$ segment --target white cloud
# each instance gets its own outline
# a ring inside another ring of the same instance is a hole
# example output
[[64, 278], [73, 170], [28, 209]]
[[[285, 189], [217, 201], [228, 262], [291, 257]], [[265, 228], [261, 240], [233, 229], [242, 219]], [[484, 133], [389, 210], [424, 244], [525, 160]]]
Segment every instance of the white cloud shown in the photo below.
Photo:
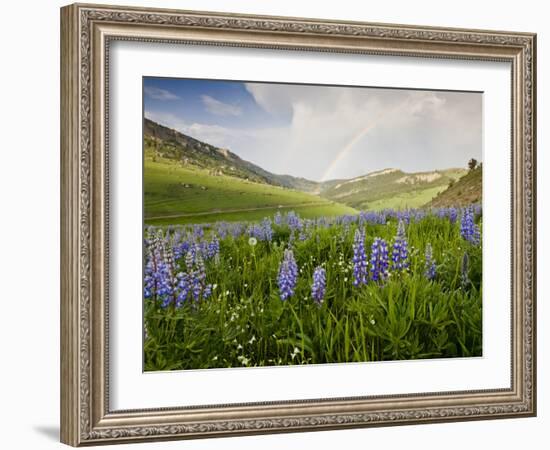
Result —
[[222, 116], [238, 116], [242, 114], [241, 108], [237, 106], [222, 102], [210, 96], [206, 95], [202, 95], [201, 99], [207, 111], [215, 115]]
[[144, 89], [145, 94], [151, 98], [157, 100], [176, 100], [181, 98], [167, 90], [151, 86], [145, 86]]
[[185, 123], [175, 117], [160, 121], [196, 138], [230, 150], [272, 172], [300, 176], [316, 180], [323, 178], [349, 178], [389, 167], [412, 171], [439, 169], [459, 166], [464, 168], [469, 158], [482, 159], [481, 95], [446, 92], [330, 87], [306, 87], [298, 85], [246, 84], [247, 88], [259, 106], [284, 125], [273, 127], [268, 119], [264, 127], [250, 126], [246, 115], [242, 114], [242, 123], [235, 127], [226, 127], [197, 123]]
[[464, 166], [469, 157], [481, 158], [481, 106], [480, 95], [443, 92], [381, 89], [264, 84], [251, 83], [245, 86], [260, 107], [274, 116], [289, 116], [290, 124], [283, 142], [266, 144], [272, 148], [278, 148], [276, 155], [269, 163], [275, 170], [317, 179], [324, 177], [335, 178], [346, 178], [389, 167], [396, 167], [407, 171], [426, 170], [456, 166]]

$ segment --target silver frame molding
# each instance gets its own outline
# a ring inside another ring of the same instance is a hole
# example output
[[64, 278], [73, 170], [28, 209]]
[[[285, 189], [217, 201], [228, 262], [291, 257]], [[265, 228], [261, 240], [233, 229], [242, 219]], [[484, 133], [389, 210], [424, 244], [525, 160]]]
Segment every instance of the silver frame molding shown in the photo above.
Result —
[[[157, 440], [335, 429], [344, 428], [532, 416], [536, 415], [536, 163], [535, 157], [536, 143], [536, 34], [527, 33], [458, 29], [230, 14], [76, 4], [61, 8], [61, 441], [74, 446]], [[329, 52], [481, 60], [508, 61], [512, 68], [512, 149], [512, 234], [512, 325], [512, 383], [509, 389], [327, 399], [149, 410], [113, 411], [109, 408], [108, 383], [108, 188], [108, 72], [109, 44], [114, 40], [123, 40]]]

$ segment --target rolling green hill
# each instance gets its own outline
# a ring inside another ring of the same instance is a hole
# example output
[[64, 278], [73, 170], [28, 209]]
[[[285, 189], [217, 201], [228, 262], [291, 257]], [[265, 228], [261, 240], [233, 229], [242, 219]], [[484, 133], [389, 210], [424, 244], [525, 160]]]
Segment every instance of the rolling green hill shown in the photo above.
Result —
[[154, 162], [149, 155], [145, 159], [144, 193], [145, 223], [152, 225], [160, 225], [194, 223], [206, 223], [222, 220], [257, 220], [267, 216], [272, 216], [278, 211], [284, 212], [291, 209], [296, 211], [303, 217], [327, 216], [358, 213], [355, 209], [307, 193], [224, 175], [212, 176], [210, 170], [193, 167], [184, 167], [176, 161], [158, 158]]
[[153, 159], [158, 158], [170, 159], [178, 161], [183, 165], [204, 169], [209, 169], [213, 175], [225, 175], [237, 178], [289, 188], [307, 192], [314, 192], [317, 188], [319, 183], [302, 178], [287, 175], [280, 175], [274, 174], [254, 164], [242, 159], [230, 150], [216, 147], [154, 122], [146, 118], [144, 122], [144, 138], [145, 150]]
[[466, 206], [470, 204], [482, 202], [482, 167], [481, 165], [476, 168], [468, 172], [445, 190], [441, 192], [434, 198], [425, 206], [434, 207]]
[[358, 209], [364, 209], [377, 210], [387, 208], [410, 208], [424, 205], [440, 192], [446, 189], [451, 182], [459, 178], [466, 173], [466, 169], [448, 169], [429, 172], [407, 173], [397, 169], [386, 169], [348, 180], [327, 184], [321, 191], [321, 196]]
[[[385, 169], [354, 178], [317, 182], [294, 176], [274, 174], [241, 158], [229, 150], [211, 145], [145, 118], [144, 125], [145, 177], [145, 222], [152, 224], [161, 224], [199, 222], [210, 222], [216, 220], [257, 220], [281, 210], [296, 209], [304, 218], [319, 215], [353, 214], [360, 210], [400, 209], [424, 206], [436, 198], [457, 180], [468, 172], [464, 169], [450, 169], [427, 172], [407, 173], [397, 169]], [[456, 189], [439, 201], [444, 203], [465, 195], [462, 190], [460, 195]]]

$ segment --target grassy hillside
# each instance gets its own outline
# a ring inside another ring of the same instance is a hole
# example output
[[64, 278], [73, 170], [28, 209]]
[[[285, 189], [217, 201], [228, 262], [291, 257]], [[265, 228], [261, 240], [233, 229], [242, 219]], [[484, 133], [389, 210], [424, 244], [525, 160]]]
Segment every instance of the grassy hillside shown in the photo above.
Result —
[[228, 149], [220, 148], [198, 140], [177, 131], [156, 123], [146, 118], [144, 124], [144, 142], [145, 150], [153, 159], [162, 158], [177, 161], [185, 165], [210, 170], [212, 174], [229, 176], [242, 179], [309, 192], [313, 192], [318, 189], [318, 183], [304, 178], [274, 174], [248, 161], [242, 159]]
[[[427, 172], [407, 173], [397, 169], [386, 169], [351, 179], [317, 182], [298, 177], [274, 174], [241, 158], [229, 150], [216, 147], [146, 119], [144, 124], [145, 176], [145, 219], [148, 224], [184, 223], [200, 221], [260, 219], [278, 210], [299, 209], [303, 217], [352, 213], [362, 210], [398, 209], [420, 207], [428, 203], [466, 173], [466, 169], [450, 169]], [[440, 203], [452, 203], [456, 197], [465, 196], [464, 201], [469, 203], [476, 189], [472, 188], [472, 195], [462, 193], [471, 188], [451, 190], [447, 200], [444, 196]]]
[[321, 192], [322, 196], [358, 209], [373, 210], [388, 208], [409, 208], [422, 206], [440, 192], [446, 189], [450, 182], [460, 178], [466, 171], [462, 169], [450, 169], [430, 172], [406, 173], [397, 169], [386, 169], [363, 176], [335, 183], [328, 184]]
[[272, 215], [279, 211], [293, 209], [305, 217], [324, 215], [357, 214], [355, 209], [307, 193], [224, 175], [213, 176], [210, 170], [186, 166], [173, 160], [158, 158], [154, 161], [146, 153], [144, 176], [144, 187], [145, 223], [153, 225], [159, 225], [207, 222], [219, 220], [255, 220]]
[[430, 201], [426, 206], [437, 207], [464, 206], [475, 203], [480, 203], [482, 199], [482, 166], [480, 166], [475, 169], [470, 171]]

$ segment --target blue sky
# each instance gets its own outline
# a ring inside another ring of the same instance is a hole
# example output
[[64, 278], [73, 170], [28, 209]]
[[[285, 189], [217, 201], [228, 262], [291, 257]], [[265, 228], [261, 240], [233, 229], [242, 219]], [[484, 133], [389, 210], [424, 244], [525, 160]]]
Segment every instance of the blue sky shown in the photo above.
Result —
[[275, 173], [295, 175], [317, 180], [354, 177], [373, 171], [391, 167], [409, 171], [431, 170], [452, 167], [465, 167], [471, 156], [481, 160], [482, 138], [482, 94], [476, 93], [421, 91], [374, 88], [239, 82], [235, 81], [153, 78], [144, 78], [144, 114], [150, 119], [210, 144], [229, 149], [241, 157]]

